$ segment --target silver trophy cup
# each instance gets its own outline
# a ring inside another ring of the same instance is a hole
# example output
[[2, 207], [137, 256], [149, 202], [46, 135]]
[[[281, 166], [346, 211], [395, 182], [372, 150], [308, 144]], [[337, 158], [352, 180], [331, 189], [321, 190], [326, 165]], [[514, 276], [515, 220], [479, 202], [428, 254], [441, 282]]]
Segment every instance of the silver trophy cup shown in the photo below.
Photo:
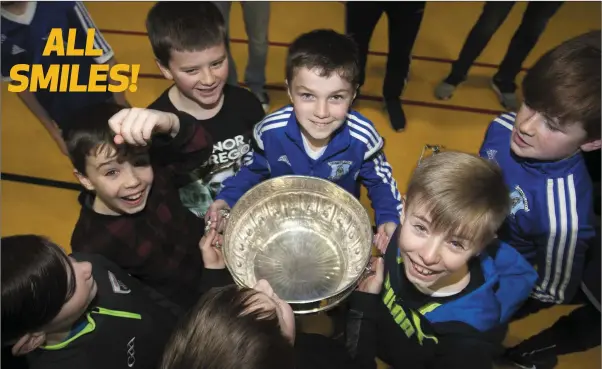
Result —
[[289, 303], [296, 314], [307, 314], [329, 309], [345, 299], [356, 287], [359, 280], [366, 272], [371, 255], [373, 233], [369, 216], [364, 208], [354, 196], [332, 182], [314, 177], [296, 176], [284, 176], [265, 181], [251, 189], [239, 200], [230, 213], [224, 236], [223, 252], [226, 264], [237, 284], [252, 288], [259, 279], [267, 280], [278, 296]]

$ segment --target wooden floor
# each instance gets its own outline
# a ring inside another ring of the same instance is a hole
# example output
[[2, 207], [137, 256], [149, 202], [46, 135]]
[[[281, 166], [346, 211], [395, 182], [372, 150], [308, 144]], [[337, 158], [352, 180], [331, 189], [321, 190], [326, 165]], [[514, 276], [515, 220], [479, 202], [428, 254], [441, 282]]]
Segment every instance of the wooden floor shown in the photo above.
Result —
[[[381, 89], [387, 50], [386, 18], [381, 19], [374, 33], [367, 70], [367, 80], [361, 94], [371, 95], [361, 100], [358, 109], [373, 121], [387, 141], [386, 152], [402, 192], [424, 144], [441, 144], [448, 148], [471, 152], [477, 151], [488, 123], [501, 108], [489, 86], [489, 80], [505, 53], [509, 42], [520, 21], [526, 3], [517, 4], [506, 21], [493, 38], [470, 72], [470, 76], [451, 100], [444, 102], [436, 100], [433, 95], [434, 86], [449, 73], [451, 61], [457, 56], [467, 34], [479, 15], [482, 2], [439, 2], [428, 4], [414, 51], [409, 82], [403, 96], [409, 126], [404, 133], [395, 133], [389, 126], [378, 99]], [[57, 187], [66, 186], [61, 182], [75, 183], [69, 161], [61, 154], [40, 124], [13, 93], [3, 85], [1, 102], [2, 134], [2, 236], [25, 233], [45, 234], [69, 250], [70, 233], [79, 213], [75, 190]], [[137, 92], [128, 94], [129, 101], [136, 106], [147, 106], [170, 84], [161, 78], [155, 65], [149, 42], [145, 34], [144, 19], [152, 2], [95, 2], [86, 4], [95, 22], [113, 48], [119, 62], [141, 64], [141, 77]], [[317, 28], [332, 28], [342, 32], [344, 28], [344, 5], [339, 2], [278, 2], [272, 4], [270, 24], [270, 42], [267, 75], [273, 109], [285, 104], [289, 101], [283, 89], [286, 46], [299, 34]], [[539, 42], [524, 64], [527, 69], [543, 53], [568, 38], [593, 29], [600, 29], [600, 2], [567, 2], [550, 22]], [[548, 326], [556, 319], [570, 310], [566, 307], [558, 307], [512, 324], [507, 344], [513, 344]], [[236, 4], [232, 7], [231, 22], [232, 50], [241, 79], [246, 65], [246, 39], [240, 6]], [[600, 347], [587, 352], [560, 357], [559, 369], [600, 368]], [[307, 330], [321, 325], [319, 316], [304, 321]], [[34, 181], [38, 184], [25, 183], [21, 180]], [[364, 196], [363, 203], [369, 205]]]

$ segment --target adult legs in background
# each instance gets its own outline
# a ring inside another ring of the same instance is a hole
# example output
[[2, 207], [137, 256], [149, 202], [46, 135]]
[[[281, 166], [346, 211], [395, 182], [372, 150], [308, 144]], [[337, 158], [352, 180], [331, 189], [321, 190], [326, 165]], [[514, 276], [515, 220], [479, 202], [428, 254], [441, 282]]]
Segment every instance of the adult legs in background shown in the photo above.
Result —
[[503, 106], [508, 109], [516, 111], [519, 107], [519, 103], [515, 93], [516, 89], [515, 79], [520, 71], [523, 64], [529, 54], [536, 44], [551, 18], [558, 10], [562, 6], [563, 2], [539, 2], [533, 1], [528, 4], [520, 25], [518, 29], [515, 33], [511, 41], [505, 56], [492, 80], [492, 86]]
[[[549, 20], [557, 11], [564, 2], [529, 2], [519, 27], [513, 37], [498, 71], [492, 80], [492, 87], [501, 103], [507, 110], [517, 111], [520, 105], [515, 93], [516, 87], [514, 81], [520, 71], [523, 63], [543, 32]], [[440, 99], [450, 99], [457, 85], [465, 80], [469, 69], [488, 43], [491, 38], [507, 17], [515, 2], [487, 2], [480, 17], [470, 33], [457, 60], [453, 63], [450, 75], [435, 88], [435, 96]]]
[[445, 80], [436, 87], [435, 92], [435, 96], [439, 99], [449, 99], [458, 85], [465, 80], [470, 68], [487, 45], [491, 38], [505, 20], [516, 2], [498, 1], [490, 1], [485, 3], [482, 13], [471, 30], [462, 48], [457, 60], [452, 63], [452, 68], [450, 73]]
[[361, 88], [365, 82], [366, 68], [370, 40], [372, 36], [375, 27], [384, 11], [383, 2], [370, 2], [350, 1], [345, 3], [346, 15], [346, 34], [350, 36], [356, 43], [358, 47], [359, 73], [359, 88]]
[[248, 63], [245, 72], [245, 82], [253, 93], [257, 96], [264, 106], [264, 110], [269, 110], [269, 98], [265, 90], [266, 78], [266, 69], [269, 43], [268, 39], [268, 35], [270, 12], [270, 3], [266, 1], [243, 1], [242, 7], [246, 33], [249, 41], [248, 46]]
[[389, 36], [388, 49], [388, 54], [385, 79], [383, 85], [383, 95], [385, 99], [399, 99], [405, 87], [411, 63], [411, 53], [423, 18], [426, 2], [386, 2], [384, 5], [384, 10], [388, 17], [388, 32]]
[[487, 45], [491, 38], [505, 20], [516, 2], [501, 2], [486, 2], [479, 18], [470, 32], [460, 53], [458, 58], [452, 65], [452, 69], [450, 74], [445, 80], [448, 84], [457, 85], [465, 80], [470, 68]]
[[405, 115], [402, 108], [400, 98], [404, 89], [406, 84], [411, 62], [411, 53], [423, 18], [426, 2], [386, 2], [383, 7], [388, 18], [388, 33], [389, 37], [386, 73], [383, 85], [383, 95], [386, 107], [393, 129], [399, 131], [405, 129], [406, 121]]
[[389, 51], [385, 78], [383, 84], [383, 94], [392, 127], [397, 131], [405, 129], [405, 117], [399, 99], [404, 88], [409, 69], [411, 52], [423, 17], [425, 2], [346, 2], [346, 33], [354, 39], [358, 46], [360, 70], [360, 79], [359, 84], [361, 88], [365, 80], [365, 73], [369, 44], [373, 31], [383, 12], [387, 12], [389, 29]]
[[[270, 11], [270, 6], [269, 2], [252, 1], [248, 2], [241, 2], [246, 34], [248, 39], [248, 61], [245, 73], [245, 82], [251, 91], [257, 96], [266, 112], [269, 110], [269, 97], [266, 92], [265, 88], [266, 80], [266, 69], [268, 50], [269, 45], [268, 40], [268, 35]], [[236, 65], [230, 50], [231, 47], [228, 35], [227, 45], [228, 51], [229, 73], [227, 83], [233, 85], [239, 85]], [[226, 1], [215, 1], [214, 3], [220, 10], [224, 18], [227, 31], [229, 36], [230, 18], [230, 14], [232, 2]]]
[[229, 67], [227, 83], [231, 85], [238, 86], [238, 78], [237, 73], [236, 66], [231, 54], [230, 48], [231, 48], [229, 35], [230, 31], [230, 13], [232, 2], [230, 1], [214, 1], [213, 3], [218, 7], [224, 18], [227, 35], [226, 46], [228, 54], [228, 61]]

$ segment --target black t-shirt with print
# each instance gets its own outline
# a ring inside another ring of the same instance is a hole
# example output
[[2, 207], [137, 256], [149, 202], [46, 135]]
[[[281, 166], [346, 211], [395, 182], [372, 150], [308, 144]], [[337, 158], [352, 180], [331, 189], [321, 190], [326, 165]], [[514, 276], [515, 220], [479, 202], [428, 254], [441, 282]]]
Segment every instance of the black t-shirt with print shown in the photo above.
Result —
[[[214, 117], [204, 120], [196, 120], [210, 135], [214, 144], [211, 159], [201, 167], [192, 171], [189, 178], [181, 179], [180, 197], [184, 205], [199, 217], [203, 217], [207, 209], [221, 189], [223, 181], [237, 172], [242, 164], [243, 157], [248, 151], [249, 153], [253, 127], [265, 116], [261, 103], [251, 92], [241, 87], [226, 85], [224, 89], [224, 101], [221, 109]], [[175, 113], [179, 110], [174, 106], [169, 97], [170, 87], [164, 91], [160, 97], [148, 107], [148, 108], [162, 111]]]

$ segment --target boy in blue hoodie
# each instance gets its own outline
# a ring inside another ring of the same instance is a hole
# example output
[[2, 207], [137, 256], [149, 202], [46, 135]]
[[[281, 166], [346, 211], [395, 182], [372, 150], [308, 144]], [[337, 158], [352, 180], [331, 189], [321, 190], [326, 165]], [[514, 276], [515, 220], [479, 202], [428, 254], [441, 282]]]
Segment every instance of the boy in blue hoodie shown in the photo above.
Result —
[[254, 127], [253, 151], [243, 159], [244, 165], [237, 175], [226, 180], [223, 188], [210, 208], [206, 218], [216, 225], [219, 211], [233, 206], [245, 192], [265, 179], [286, 175], [302, 175], [319, 177], [330, 180], [359, 198], [361, 183], [367, 188], [375, 214], [377, 229], [376, 244], [386, 244], [399, 222], [399, 215], [401, 208], [400, 195], [389, 164], [383, 152], [383, 139], [369, 120], [350, 108], [357, 91], [359, 71], [357, 47], [350, 38], [331, 30], [317, 30], [302, 35], [293, 42], [289, 48], [286, 65], [287, 90], [292, 104], [269, 115]]
[[382, 257], [373, 260], [371, 267], [374, 273], [363, 280], [351, 296], [347, 332], [347, 346], [352, 356], [367, 368], [377, 368], [373, 358], [379, 357], [394, 368], [412, 369], [435, 368], [458, 369], [490, 369], [502, 342], [509, 319], [529, 296], [537, 277], [535, 270], [516, 250], [495, 238], [496, 231], [509, 212], [510, 202], [500, 169], [494, 164], [477, 156], [448, 151], [423, 159], [409, 183], [401, 217], [401, 223]]

